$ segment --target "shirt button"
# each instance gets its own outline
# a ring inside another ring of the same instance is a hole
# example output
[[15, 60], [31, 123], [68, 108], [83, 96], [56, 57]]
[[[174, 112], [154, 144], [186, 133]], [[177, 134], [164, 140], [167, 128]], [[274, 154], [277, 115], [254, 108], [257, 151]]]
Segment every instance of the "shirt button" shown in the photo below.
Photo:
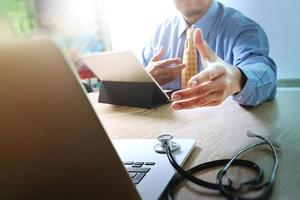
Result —
[[239, 101], [241, 101], [243, 97], [241, 96], [240, 96], [236, 99]]
[[258, 99], [256, 102], [256, 104], [257, 106], [260, 102]]

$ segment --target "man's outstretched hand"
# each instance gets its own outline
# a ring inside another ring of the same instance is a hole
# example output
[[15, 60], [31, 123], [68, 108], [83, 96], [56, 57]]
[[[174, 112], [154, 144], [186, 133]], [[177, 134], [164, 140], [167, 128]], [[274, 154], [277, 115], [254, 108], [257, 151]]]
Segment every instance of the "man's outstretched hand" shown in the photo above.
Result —
[[227, 97], [233, 94], [237, 93], [241, 91], [242, 79], [242, 75], [240, 70], [236, 67], [227, 63], [217, 56], [208, 46], [206, 42], [203, 38], [202, 33], [200, 29], [196, 29], [194, 36], [194, 41], [197, 48], [200, 53], [203, 67], [204, 67], [204, 70], [194, 76], [190, 79], [188, 84], [188, 88], [173, 93], [172, 98], [173, 101], [172, 106], [173, 110], [196, 108], [194, 107], [213, 106], [218, 105], [222, 103]]

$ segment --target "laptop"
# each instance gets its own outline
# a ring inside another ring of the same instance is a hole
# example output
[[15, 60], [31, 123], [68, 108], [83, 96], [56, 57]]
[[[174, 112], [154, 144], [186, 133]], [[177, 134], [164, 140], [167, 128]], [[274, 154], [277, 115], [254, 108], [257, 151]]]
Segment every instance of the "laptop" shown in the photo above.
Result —
[[152, 108], [167, 103], [171, 102], [170, 95], [175, 91], [169, 90], [163, 90], [161, 86], [156, 81], [145, 69], [140, 63], [133, 53], [128, 51], [122, 52], [109, 52], [97, 53], [82, 55], [81, 58], [94, 73], [102, 82], [100, 90], [99, 102], [126, 106], [130, 106], [146, 108]]
[[[155, 153], [152, 147], [158, 142], [154, 139], [138, 139], [110, 140], [107, 134], [110, 129], [104, 130], [100, 120], [93, 109], [76, 74], [75, 69], [67, 60], [57, 46], [50, 39], [41, 38], [9, 43], [0, 45], [0, 92], [1, 96], [0, 119], [0, 199], [136, 199], [159, 199], [175, 172], [168, 162], [166, 155]], [[182, 165], [190, 154], [195, 144], [195, 139], [176, 139], [181, 146], [180, 151], [174, 153], [177, 161]]]

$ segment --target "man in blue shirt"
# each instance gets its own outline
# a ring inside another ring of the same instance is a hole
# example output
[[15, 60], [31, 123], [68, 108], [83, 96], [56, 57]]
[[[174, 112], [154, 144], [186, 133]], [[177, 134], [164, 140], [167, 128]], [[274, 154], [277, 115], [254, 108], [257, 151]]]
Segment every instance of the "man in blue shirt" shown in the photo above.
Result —
[[200, 55], [198, 57], [202, 59], [198, 64], [198, 69], [199, 73], [190, 79], [188, 88], [174, 92], [172, 96], [172, 107], [174, 110], [217, 105], [224, 101], [229, 96], [233, 96], [233, 99], [242, 105], [255, 106], [263, 102], [274, 98], [276, 94], [276, 66], [273, 60], [269, 56], [269, 46], [267, 37], [264, 31], [259, 25], [236, 10], [225, 6], [215, 0], [173, 0], [177, 9], [181, 12], [182, 16], [170, 17], [158, 27], [150, 43], [143, 49], [142, 54], [143, 63], [147, 70], [164, 89], [176, 90], [180, 89], [180, 75], [181, 71], [185, 66], [181, 63], [186, 35], [187, 28], [192, 27], [196, 29], [194, 36], [194, 41]]

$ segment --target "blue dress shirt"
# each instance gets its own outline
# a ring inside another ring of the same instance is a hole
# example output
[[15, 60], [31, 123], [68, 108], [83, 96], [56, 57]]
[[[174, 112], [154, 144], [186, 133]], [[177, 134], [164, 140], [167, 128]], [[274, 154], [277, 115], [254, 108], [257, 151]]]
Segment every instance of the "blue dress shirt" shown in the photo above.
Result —
[[[245, 84], [241, 91], [237, 94], [233, 95], [233, 99], [242, 105], [255, 106], [263, 102], [274, 98], [276, 94], [276, 66], [274, 62], [269, 56], [269, 45], [267, 36], [263, 29], [254, 21], [246, 17], [238, 11], [232, 8], [226, 7], [222, 4], [214, 0], [206, 13], [197, 21], [191, 26], [194, 28], [201, 28], [203, 33], [204, 38], [211, 49], [221, 58], [226, 62], [237, 67], [242, 71], [246, 78]], [[175, 16], [169, 18], [159, 26], [149, 44], [142, 50], [142, 63], [147, 66], [151, 58], [159, 51], [160, 47], [164, 47], [165, 53], [162, 59], [165, 59], [177, 57], [182, 58], [183, 56], [184, 45], [186, 36], [186, 30], [189, 26], [182, 16]], [[180, 76], [174, 81], [162, 86], [165, 89], [172, 89], [170, 90], [180, 89]], [[202, 70], [201, 62], [198, 62], [198, 70]]]

